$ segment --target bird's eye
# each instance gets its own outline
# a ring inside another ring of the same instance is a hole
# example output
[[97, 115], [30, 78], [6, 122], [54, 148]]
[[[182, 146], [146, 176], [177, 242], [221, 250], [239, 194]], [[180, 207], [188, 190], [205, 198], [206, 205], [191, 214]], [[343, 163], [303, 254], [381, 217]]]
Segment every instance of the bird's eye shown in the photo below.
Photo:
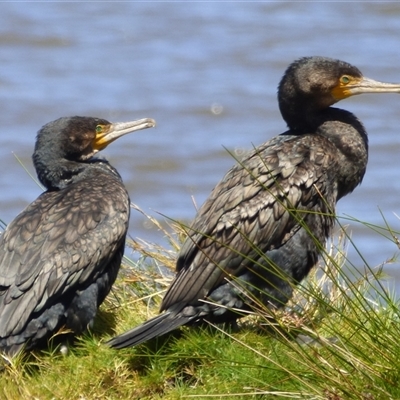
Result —
[[103, 130], [103, 126], [101, 125], [97, 125], [96, 128], [96, 133], [101, 133]]
[[345, 84], [345, 85], [349, 83], [351, 79], [350, 78], [349, 76], [345, 75], [344, 75], [340, 78], [340, 82], [343, 84]]

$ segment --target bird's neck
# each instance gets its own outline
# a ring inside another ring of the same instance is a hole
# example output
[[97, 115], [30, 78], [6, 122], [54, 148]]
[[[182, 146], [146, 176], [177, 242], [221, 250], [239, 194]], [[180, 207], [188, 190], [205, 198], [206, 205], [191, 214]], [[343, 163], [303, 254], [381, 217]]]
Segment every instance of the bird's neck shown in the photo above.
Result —
[[95, 174], [102, 170], [115, 175], [119, 180], [120, 178], [118, 173], [106, 160], [93, 158], [85, 161], [74, 161], [59, 157], [60, 158], [55, 158], [52, 156], [47, 157], [36, 152], [35, 152], [33, 156], [34, 165], [40, 182], [49, 190], [57, 190], [62, 189], [70, 185], [76, 181], [84, 178], [93, 171]]
[[338, 191], [338, 199], [353, 191], [361, 182], [366, 170], [368, 158], [368, 138], [364, 127], [360, 121], [351, 113], [341, 109], [333, 108], [329, 108], [319, 114], [319, 118], [314, 118], [317, 125], [315, 132], [327, 138], [334, 144], [338, 151], [338, 169], [337, 173]]
[[335, 172], [335, 179], [337, 183], [337, 200], [351, 192], [361, 183], [366, 170], [368, 158], [368, 138], [365, 129], [360, 121], [351, 113], [345, 110], [329, 107], [319, 111], [309, 107], [310, 102], [303, 104], [303, 111], [301, 111], [302, 107], [298, 104], [295, 108], [283, 107], [284, 112], [282, 113], [290, 129], [284, 134], [295, 135], [320, 135], [325, 137], [334, 145], [337, 150], [337, 168]]
[[[299, 134], [314, 132], [323, 121], [326, 116], [325, 110], [320, 110], [314, 102], [312, 98], [302, 100], [298, 99], [291, 101], [285, 98], [279, 101], [280, 110], [283, 118], [291, 130]], [[330, 106], [327, 110], [331, 110]]]
[[67, 186], [80, 174], [81, 174], [85, 167], [85, 163], [80, 163], [63, 159], [57, 159], [47, 160], [43, 157], [35, 157], [35, 154], [33, 158], [35, 168], [40, 182], [48, 189], [61, 189]]

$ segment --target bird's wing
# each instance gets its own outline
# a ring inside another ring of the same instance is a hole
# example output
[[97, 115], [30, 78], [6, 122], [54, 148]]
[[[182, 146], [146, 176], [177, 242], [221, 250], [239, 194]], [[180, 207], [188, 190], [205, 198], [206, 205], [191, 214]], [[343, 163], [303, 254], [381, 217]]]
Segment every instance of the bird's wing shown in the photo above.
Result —
[[[193, 304], [199, 299], [203, 299], [227, 277], [236, 276], [262, 253], [280, 247], [301, 227], [301, 220], [306, 219], [307, 211], [315, 212], [315, 207], [324, 203], [323, 195], [333, 199], [335, 194], [326, 192], [333, 186], [329, 172], [334, 170], [336, 148], [326, 139], [317, 135], [293, 136], [280, 135], [256, 149], [244, 160], [233, 167], [213, 190], [210, 196], [199, 210], [178, 256], [177, 267], [178, 274], [164, 297], [161, 310], [165, 310], [175, 304]], [[333, 211], [334, 201], [329, 204]]]
[[0, 239], [0, 337], [5, 337], [20, 331], [34, 312], [39, 312], [52, 304], [57, 303], [57, 299], [68, 291], [85, 287], [89, 280], [94, 280], [101, 274], [116, 251], [124, 243], [129, 217], [129, 198], [122, 184], [108, 185], [104, 177], [98, 176], [97, 183], [93, 186], [84, 181], [78, 182], [60, 191], [49, 191], [42, 194], [9, 224]]

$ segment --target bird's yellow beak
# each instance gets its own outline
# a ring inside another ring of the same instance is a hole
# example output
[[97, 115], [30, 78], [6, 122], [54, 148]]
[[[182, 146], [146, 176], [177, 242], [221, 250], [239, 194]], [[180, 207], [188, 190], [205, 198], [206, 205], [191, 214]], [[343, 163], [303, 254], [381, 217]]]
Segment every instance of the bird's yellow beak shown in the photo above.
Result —
[[98, 125], [96, 128], [96, 136], [93, 142], [93, 148], [96, 152], [102, 150], [106, 147], [111, 143], [120, 137], [126, 134], [145, 129], [157, 126], [155, 120], [148, 118], [127, 122], [119, 123], [113, 123], [109, 125]]

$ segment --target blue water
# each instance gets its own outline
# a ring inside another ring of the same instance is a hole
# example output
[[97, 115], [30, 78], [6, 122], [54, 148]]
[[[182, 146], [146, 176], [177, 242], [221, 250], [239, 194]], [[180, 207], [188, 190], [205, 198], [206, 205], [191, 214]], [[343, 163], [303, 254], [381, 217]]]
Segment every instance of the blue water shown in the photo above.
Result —
[[[276, 103], [276, 88], [285, 68], [293, 60], [304, 55], [319, 55], [342, 59], [358, 66], [367, 77], [390, 82], [400, 82], [400, 3], [262, 2], [52, 2], [32, 3], [0, 2], [0, 166], [0, 218], [8, 223], [42, 191], [16, 161], [15, 153], [34, 175], [30, 159], [37, 130], [48, 121], [67, 115], [90, 115], [118, 121], [149, 117], [157, 119], [158, 128], [123, 137], [103, 152], [122, 175], [134, 203], [150, 214], [157, 216], [159, 212], [173, 219], [190, 221], [196, 213], [192, 202], [202, 203], [233, 162], [225, 147], [238, 155], [286, 130]], [[338, 216], [348, 215], [373, 224], [384, 225], [381, 211], [394, 230], [400, 231], [400, 185], [399, 181], [400, 123], [400, 99], [398, 95], [366, 95], [344, 101], [338, 105], [353, 112], [365, 123], [370, 139], [370, 158], [368, 170], [362, 186], [339, 203]], [[350, 221], [349, 229], [357, 247], [371, 266], [378, 265], [398, 252], [397, 246], [363, 225]], [[151, 227], [139, 213], [133, 212], [129, 235], [167, 245], [162, 233]], [[365, 263], [350, 245], [349, 254], [352, 262], [360, 267]], [[385, 268], [395, 277], [398, 263]]]

